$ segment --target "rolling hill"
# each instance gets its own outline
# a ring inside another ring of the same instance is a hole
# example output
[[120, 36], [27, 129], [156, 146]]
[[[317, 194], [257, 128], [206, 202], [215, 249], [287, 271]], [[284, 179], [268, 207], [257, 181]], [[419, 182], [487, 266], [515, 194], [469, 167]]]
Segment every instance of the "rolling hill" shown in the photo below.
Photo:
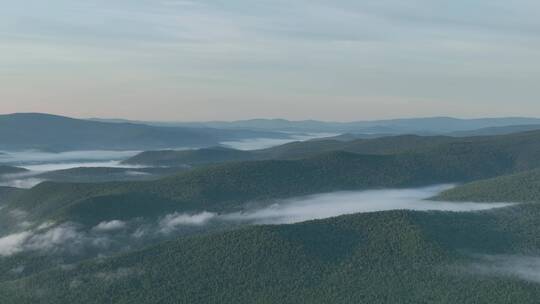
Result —
[[114, 257], [89, 261], [68, 267], [60, 267], [33, 275], [0, 283], [0, 299], [6, 303], [95, 303], [340, 303], [360, 302], [377, 304], [388, 303], [537, 303], [540, 293], [538, 283], [526, 276], [519, 262], [527, 263], [527, 255], [540, 253], [540, 209], [538, 205], [512, 207], [511, 218], [507, 209], [463, 214], [455, 213], [397, 211], [353, 215], [292, 225], [250, 227], [223, 233], [178, 239], [142, 250]]
[[165, 176], [177, 174], [188, 169], [189, 168], [175, 167], [163, 167], [135, 168], [137, 169], [129, 168], [92, 167], [75, 168], [45, 172], [34, 176], [34, 178], [58, 182], [83, 183], [90, 183], [116, 181], [126, 181], [149, 180], [153, 180], [161, 178]]
[[314, 140], [302, 142], [294, 142], [261, 150], [249, 151], [241, 151], [219, 147], [185, 151], [147, 151], [128, 159], [123, 162], [126, 164], [156, 166], [161, 164], [170, 166], [189, 165], [197, 165], [221, 162], [249, 160], [294, 159], [300, 159], [326, 152], [341, 151], [362, 154], [393, 154], [424, 149], [440, 144], [461, 141], [455, 138], [440, 136], [433, 136], [402, 135], [369, 139], [358, 139], [347, 141], [328, 139]]
[[[429, 149], [424, 152], [380, 155], [367, 155], [338, 151], [324, 153], [303, 159], [235, 162], [203, 167], [154, 181], [102, 183], [86, 184], [45, 182], [28, 191], [6, 206], [7, 210], [20, 209], [28, 213], [29, 219], [38, 222], [50, 220], [68, 220], [76, 215], [74, 210], [82, 210], [77, 206], [83, 206], [99, 198], [100, 206], [109, 206], [104, 209], [96, 208], [84, 222], [97, 223], [121, 214], [109, 212], [107, 208], [127, 199], [119, 199], [123, 196], [128, 197], [144, 196], [147, 204], [137, 208], [142, 216], [152, 208], [152, 214], [171, 212], [171, 205], [179, 212], [233, 212], [242, 210], [247, 202], [257, 202], [264, 204], [271, 204], [272, 200], [303, 195], [344, 190], [355, 190], [396, 187], [411, 187], [442, 183], [459, 182], [477, 180], [514, 172], [525, 160], [514, 158], [505, 151], [491, 151], [489, 147], [480, 146], [472, 149], [467, 145], [441, 146], [436, 149]], [[161, 206], [168, 206], [163, 210], [159, 210]], [[533, 161], [530, 166], [539, 165]]]
[[515, 202], [536, 203], [540, 203], [540, 170], [533, 170], [516, 174], [503, 176], [490, 179], [477, 181], [472, 183], [466, 184], [451, 190], [446, 191], [436, 198], [443, 200], [460, 201], [493, 202]]
[[28, 172], [26, 169], [17, 167], [2, 165], [0, 165], [0, 178], [4, 175], [16, 174]]
[[[247, 203], [271, 204], [272, 200], [304, 195], [345, 190], [357, 190], [379, 188], [412, 187], [443, 183], [458, 183], [485, 179], [532, 169], [540, 168], [540, 131], [488, 137], [478, 137], [457, 141], [453, 138], [439, 137], [402, 136], [355, 142], [347, 148], [356, 152], [370, 152], [379, 154], [363, 154], [339, 151], [321, 153], [300, 159], [229, 162], [210, 166], [204, 166], [169, 177], [151, 181], [98, 183], [63, 183], [45, 182], [19, 196], [6, 205], [6, 210], [20, 209], [28, 213], [29, 220], [40, 223], [48, 220], [69, 221], [72, 217], [92, 225], [121, 215], [122, 208], [130, 208], [122, 202], [136, 201], [138, 205], [129, 215], [135, 217], [147, 214], [162, 215], [172, 211], [183, 212], [234, 212], [243, 210]], [[328, 142], [315, 142], [291, 144], [264, 151], [276, 155], [300, 155], [306, 151], [324, 151]], [[222, 162], [224, 152], [240, 158], [263, 151], [247, 152], [218, 148], [207, 150], [207, 154], [191, 151], [183, 156], [192, 160], [213, 158]], [[84, 210], [88, 209], [87, 205], [93, 208], [86, 218], [81, 219]], [[136, 196], [144, 197], [144, 200], [133, 200]], [[308, 149], [304, 145], [318, 148]]]
[[[449, 163], [440, 163], [439, 167], [448, 167], [459, 158], [471, 157], [485, 163], [494, 161], [495, 156], [501, 162], [506, 162], [509, 167], [508, 171], [499, 173], [506, 174], [540, 167], [540, 130], [519, 133], [494, 136], [484, 136], [460, 138], [441, 136], [423, 136], [407, 135], [369, 139], [363, 139], [344, 142], [335, 140], [316, 140], [304, 142], [296, 142], [262, 150], [250, 151], [238, 151], [220, 148], [185, 151], [154, 151], [146, 152], [125, 161], [125, 163], [143, 165], [155, 165], [164, 164], [180, 166], [220, 162], [246, 160], [265, 160], [300, 159], [313, 156], [324, 152], [341, 151], [360, 154], [381, 155], [416, 155], [421, 158], [444, 161]], [[481, 160], [481, 155], [485, 155], [485, 160]], [[494, 164], [498, 166], [503, 164]]]
[[177, 151], [173, 150], [153, 151], [149, 151], [143, 152], [122, 162], [125, 164], [158, 166], [168, 166], [172, 167], [183, 166], [189, 166], [213, 163], [218, 163], [234, 161], [253, 160], [260, 158], [250, 151], [244, 151], [221, 147], [211, 147], [209, 148], [203, 148], [195, 150], [185, 150]]

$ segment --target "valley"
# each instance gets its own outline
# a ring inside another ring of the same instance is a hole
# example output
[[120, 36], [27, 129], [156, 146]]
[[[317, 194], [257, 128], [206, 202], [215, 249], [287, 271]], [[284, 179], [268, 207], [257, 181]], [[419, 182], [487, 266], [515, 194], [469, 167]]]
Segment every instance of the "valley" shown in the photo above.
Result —
[[[115, 304], [137, 299], [138, 303], [171, 302], [244, 302], [253, 297], [269, 303], [294, 303], [307, 299], [311, 303], [348, 303], [352, 299], [364, 299], [369, 302], [388, 303], [429, 298], [438, 303], [506, 303], [510, 301], [534, 303], [540, 281], [528, 268], [535, 269], [540, 253], [539, 233], [540, 192], [535, 191], [540, 180], [540, 134], [537, 130], [507, 134], [469, 137], [403, 135], [369, 138], [314, 139], [252, 150], [239, 150], [221, 146], [185, 150], [123, 151], [7, 152], [2, 156], [5, 162], [0, 173], [0, 254], [0, 298], [10, 303], [69, 303], [77, 297], [83, 303], [101, 303], [112, 294]], [[246, 286], [247, 294], [231, 293], [233, 286]], [[503, 298], [491, 292], [493, 288], [510, 294]], [[27, 285], [35, 286], [32, 292], [19, 293]]]

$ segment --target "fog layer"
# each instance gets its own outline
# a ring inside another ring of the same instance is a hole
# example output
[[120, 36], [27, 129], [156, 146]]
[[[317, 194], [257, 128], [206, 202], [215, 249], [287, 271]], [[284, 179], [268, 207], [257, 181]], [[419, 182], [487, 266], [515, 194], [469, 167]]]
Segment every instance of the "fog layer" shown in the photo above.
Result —
[[262, 224], [278, 224], [295, 223], [310, 220], [328, 218], [347, 214], [393, 210], [412, 210], [427, 211], [431, 210], [464, 212], [490, 209], [510, 206], [513, 203], [479, 203], [431, 201], [427, 200], [445, 190], [452, 188], [452, 185], [440, 185], [423, 188], [405, 189], [372, 190], [366, 191], [336, 192], [289, 199], [277, 202], [269, 207], [242, 213], [229, 214], [223, 217], [232, 220], [240, 220], [251, 221]]
[[288, 138], [255, 138], [245, 139], [237, 141], [232, 141], [222, 142], [221, 144], [227, 147], [235, 149], [247, 151], [248, 150], [255, 150], [268, 148], [281, 145], [292, 142], [299, 141], [305, 141], [320, 138], [335, 136], [340, 135], [336, 133], [306, 133], [304, 134], [290, 134]]
[[[176, 212], [156, 218], [135, 218], [123, 221], [117, 220], [102, 222], [92, 227], [86, 227], [77, 223], [65, 223], [57, 225], [50, 223], [30, 223], [25, 221], [26, 215], [25, 211], [13, 210], [9, 214], [21, 223], [19, 232], [7, 235], [0, 235], [0, 256], [8, 256], [25, 251], [37, 251], [56, 252], [76, 254], [90, 250], [100, 253], [120, 250], [128, 245], [141, 245], [158, 240], [197, 231], [202, 232], [217, 227], [233, 227], [244, 224], [287, 224], [333, 217], [348, 214], [403, 209], [425, 211], [432, 210], [462, 212], [499, 208], [514, 205], [510, 203], [459, 203], [432, 201], [426, 200], [449, 188], [453, 185], [440, 185], [425, 188], [377, 190], [329, 193], [295, 198], [275, 202], [271, 206], [258, 209], [251, 207], [240, 213], [219, 214], [205, 211], [199, 211], [192, 213], [180, 213]], [[36, 229], [27, 229], [33, 224], [42, 224]]]

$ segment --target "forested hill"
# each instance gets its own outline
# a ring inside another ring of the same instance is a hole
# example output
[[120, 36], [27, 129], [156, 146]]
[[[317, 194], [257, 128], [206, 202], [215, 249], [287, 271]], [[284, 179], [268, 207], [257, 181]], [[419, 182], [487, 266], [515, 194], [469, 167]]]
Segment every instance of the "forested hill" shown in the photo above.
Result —
[[462, 201], [491, 202], [515, 202], [540, 203], [540, 170], [533, 170], [516, 174], [498, 177], [491, 179], [474, 182], [449, 190], [436, 197], [441, 200]]
[[323, 152], [340, 151], [362, 154], [375, 154], [382, 155], [407, 153], [431, 155], [438, 158], [437, 154], [448, 155], [455, 157], [468, 156], [475, 157], [476, 154], [499, 155], [513, 162], [517, 170], [525, 170], [536, 167], [540, 164], [540, 131], [529, 131], [520, 133], [492, 136], [467, 137], [462, 138], [443, 136], [423, 136], [407, 135], [386, 137], [371, 139], [359, 139], [350, 141], [330, 140], [317, 140], [291, 143], [267, 149], [252, 151], [240, 151], [222, 148], [203, 149], [190, 151], [154, 151], [146, 152], [125, 161], [127, 164], [181, 166], [231, 161], [250, 160], [283, 159], [300, 159], [319, 154]]
[[340, 151], [364, 154], [392, 154], [428, 148], [440, 144], [460, 141], [456, 138], [439, 136], [400, 135], [370, 139], [358, 139], [347, 141], [328, 139], [324, 139], [290, 143], [270, 148], [252, 151], [241, 151], [220, 147], [208, 148], [186, 151], [176, 151], [172, 150], [143, 152], [125, 161], [126, 164], [155, 166], [160, 165], [175, 166], [188, 165], [198, 165], [208, 163], [248, 160], [291, 159], [300, 159], [330, 151]]
[[0, 186], [0, 206], [4, 205], [5, 204], [11, 200], [17, 195], [19, 195], [26, 191], [26, 190], [21, 189], [17, 188]]
[[[134, 197], [143, 197], [138, 206], [126, 214], [138, 216], [132, 212], [138, 211], [142, 217], [148, 212], [155, 214], [169, 212], [173, 209], [184, 212], [202, 211], [227, 212], [242, 210], [245, 203], [256, 201], [271, 203], [272, 199], [344, 190], [357, 190], [375, 188], [408, 187], [481, 179], [499, 175], [514, 170], [514, 163], [503, 154], [491, 153], [484, 153], [451, 154], [445, 153], [384, 155], [366, 155], [344, 152], [331, 152], [300, 160], [280, 160], [237, 162], [200, 168], [155, 181], [136, 182], [81, 184], [45, 182], [26, 192], [8, 205], [7, 209], [23, 209], [34, 221], [44, 221], [52, 218], [68, 220], [81, 210], [88, 210], [84, 206], [92, 206], [91, 219], [85, 219], [91, 223], [115, 216], [123, 216], [122, 210], [129, 207], [124, 202], [133, 201]], [[117, 212], [110, 212], [114, 205], [119, 205]]]
[[67, 267], [61, 267], [22, 279], [0, 283], [0, 298], [3, 303], [83, 304], [116, 303], [364, 303], [384, 304], [406, 303], [475, 304], [538, 303], [540, 292], [537, 283], [528, 279], [522, 268], [490, 268], [494, 262], [518, 265], [527, 261], [525, 254], [540, 253], [540, 205], [510, 207], [519, 221], [507, 216], [508, 210], [464, 214], [460, 213], [420, 212], [396, 211], [353, 215], [292, 225], [248, 227], [240, 230], [212, 235], [178, 239], [141, 251], [110, 258], [102, 258]]
[[[82, 221], [91, 223], [117, 216], [143, 216], [147, 213], [159, 215], [170, 211], [193, 212], [199, 211], [228, 212], [242, 210], [245, 203], [255, 201], [264, 201], [270, 203], [274, 199], [325, 192], [377, 188], [422, 186], [439, 183], [458, 183], [485, 179], [540, 167], [540, 132], [529, 132], [511, 135], [474, 138], [470, 140], [446, 142], [447, 138], [438, 136], [434, 141], [443, 143], [427, 146], [428, 138], [414, 137], [401, 137], [396, 140], [410, 146], [416, 144], [419, 148], [401, 153], [384, 153], [385, 149], [397, 149], [392, 138], [376, 140], [372, 145], [361, 145], [365, 151], [379, 151], [380, 155], [367, 155], [340, 151], [328, 152], [302, 159], [233, 162], [194, 169], [168, 178], [144, 182], [103, 183], [89, 184], [44, 183], [28, 191], [7, 205], [8, 209], [24, 209], [36, 222], [51, 219], [68, 220], [75, 216]], [[127, 213], [122, 213], [126, 206], [121, 204], [131, 201], [136, 202], [138, 207]], [[83, 215], [83, 210], [88, 210], [89, 206], [94, 209], [90, 216]], [[118, 205], [114, 212], [107, 208]], [[145, 197], [137, 201], [136, 197]]]

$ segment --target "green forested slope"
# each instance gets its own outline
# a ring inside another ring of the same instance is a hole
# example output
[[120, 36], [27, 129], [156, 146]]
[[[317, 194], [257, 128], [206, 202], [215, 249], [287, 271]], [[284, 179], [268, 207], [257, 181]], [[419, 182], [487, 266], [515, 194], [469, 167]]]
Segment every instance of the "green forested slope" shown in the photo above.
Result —
[[133, 164], [157, 166], [172, 166], [193, 165], [197, 165], [209, 163], [218, 163], [232, 161], [252, 160], [259, 159], [255, 154], [249, 151], [243, 151], [220, 147], [213, 147], [209, 148], [204, 148], [196, 150], [185, 150], [177, 151], [173, 150], [151, 151], [143, 152], [125, 161], [126, 164]]
[[[8, 205], [8, 209], [21, 209], [27, 212], [32, 220], [39, 221], [52, 218], [70, 219], [69, 211], [77, 209], [73, 206], [87, 203], [90, 199], [99, 197], [102, 202], [108, 201], [112, 204], [117, 204], [121, 195], [131, 196], [146, 195], [150, 209], [153, 202], [162, 202], [169, 207], [174, 200], [178, 211], [199, 211], [228, 212], [240, 210], [247, 201], [262, 201], [310, 194], [344, 190], [355, 190], [373, 188], [404, 187], [479, 179], [500, 175], [513, 169], [513, 163], [498, 153], [459, 153], [452, 150], [453, 153], [384, 155], [365, 155], [343, 152], [332, 152], [305, 159], [295, 160], [239, 162], [200, 168], [156, 181], [136, 182], [122, 182], [87, 184], [45, 182], [28, 191]], [[153, 207], [158, 208], [162, 204], [154, 203]]]
[[447, 191], [436, 197], [441, 200], [462, 201], [495, 202], [522, 202], [535, 203], [540, 202], [540, 170], [533, 170], [516, 174], [498, 177], [491, 179], [479, 181], [467, 184], [461, 186]]
[[27, 172], [27, 170], [22, 168], [10, 166], [2, 165], [0, 165], [0, 178], [4, 175], [11, 174], [15, 174]]
[[0, 206], [4, 204], [13, 199], [17, 195], [23, 194], [22, 193], [26, 190], [10, 187], [6, 187], [0, 186]]
[[170, 175], [177, 174], [180, 172], [187, 170], [187, 168], [171, 167], [166, 167], [135, 168], [137, 169], [129, 168], [92, 167], [83, 167], [79, 168], [75, 168], [45, 172], [34, 176], [36, 178], [49, 181], [79, 183], [95, 182], [124, 181], [151, 180]]
[[445, 143], [459, 141], [459, 139], [450, 137], [438, 136], [429, 137], [427, 136], [405, 135], [401, 136], [394, 136], [371, 139], [360, 139], [349, 141], [344, 141], [328, 139], [316, 140], [301, 142], [295, 142], [261, 150], [249, 151], [242, 151], [224, 148], [209, 148], [196, 150], [180, 151], [169, 150], [167, 151], [146, 151], [123, 162], [129, 164], [148, 165], [155, 166], [164, 165], [168, 166], [191, 165], [198, 165], [206, 163], [211, 163], [231, 161], [254, 160], [287, 159], [300, 159], [316, 155], [324, 152], [341, 151], [363, 154], [393, 154], [419, 150]]
[[540, 293], [539, 283], [525, 280], [511, 273], [485, 273], [472, 266], [484, 262], [482, 255], [513, 256], [540, 253], [540, 207], [534, 204], [493, 211], [467, 214], [453, 213], [397, 211], [355, 215], [291, 225], [250, 227], [234, 231], [206, 236], [178, 239], [141, 251], [106, 259], [85, 262], [75, 267], [52, 270], [24, 279], [0, 283], [0, 300], [4, 303], [113, 303], [379, 303], [537, 303]]
[[[128, 163], [148, 165], [199, 165], [207, 163], [247, 160], [267, 160], [300, 159], [314, 156], [323, 152], [342, 151], [360, 154], [381, 155], [414, 155], [419, 158], [432, 162], [439, 161], [438, 168], [448, 168], [455, 165], [460, 166], [470, 158], [479, 161], [486, 168], [491, 164], [497, 169], [506, 166], [506, 170], [498, 174], [508, 174], [540, 167], [540, 130], [521, 133], [495, 136], [485, 136], [465, 138], [459, 138], [439, 136], [435, 137], [409, 136], [400, 136], [355, 140], [347, 142], [332, 140], [321, 140], [292, 143], [259, 151], [237, 151], [229, 149], [207, 149], [188, 151], [164, 151], [146, 152], [126, 161]], [[484, 172], [477, 173], [486, 177], [494, 177]]]

